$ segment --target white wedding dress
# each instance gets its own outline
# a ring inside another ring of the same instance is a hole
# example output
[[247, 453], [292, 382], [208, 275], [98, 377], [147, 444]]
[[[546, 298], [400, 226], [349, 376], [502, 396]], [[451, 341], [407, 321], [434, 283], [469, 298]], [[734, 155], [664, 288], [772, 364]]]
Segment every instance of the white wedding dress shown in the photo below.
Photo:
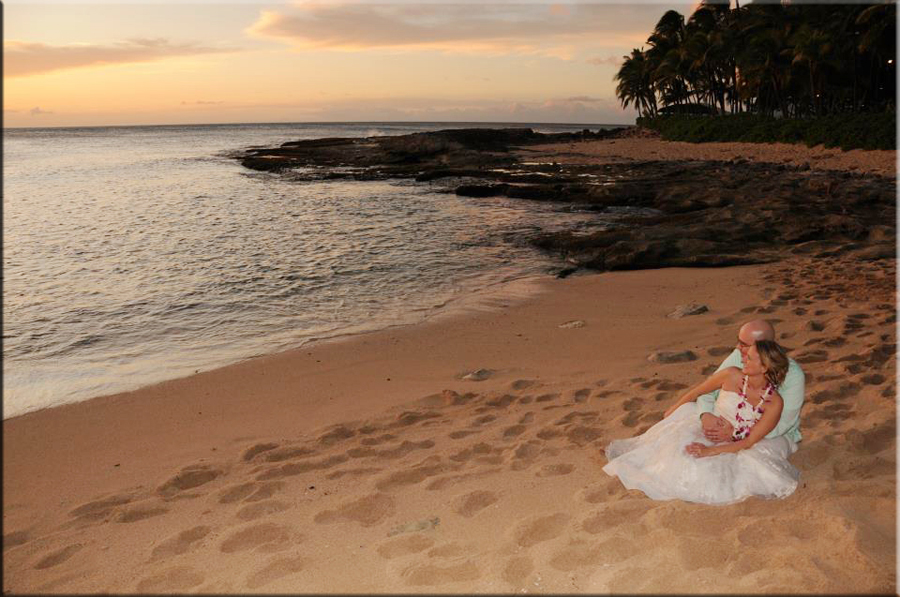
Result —
[[[603, 469], [606, 473], [618, 477], [626, 488], [642, 490], [648, 497], [658, 500], [679, 499], [686, 501], [717, 505], [734, 503], [751, 496], [778, 498], [789, 496], [798, 486], [799, 472], [786, 458], [797, 449], [795, 443], [783, 436], [759, 441], [750, 448], [733, 453], [697, 458], [686, 453], [685, 447], [692, 442], [714, 445], [703, 437], [697, 402], [689, 402], [679, 407], [673, 414], [657, 423], [640, 436], [611, 442], [605, 451], [609, 462]], [[716, 401], [714, 412], [736, 426], [740, 396], [736, 392], [721, 390]]]

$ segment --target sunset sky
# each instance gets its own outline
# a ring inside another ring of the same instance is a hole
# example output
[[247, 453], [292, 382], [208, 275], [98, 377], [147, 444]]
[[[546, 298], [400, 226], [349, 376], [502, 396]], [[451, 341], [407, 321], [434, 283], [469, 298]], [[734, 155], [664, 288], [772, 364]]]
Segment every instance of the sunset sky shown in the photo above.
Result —
[[239, 3], [111, 2], [92, 4], [12, 0], [4, 3], [4, 127], [261, 122], [391, 121], [545, 122], [606, 124], [634, 122], [635, 110], [623, 110], [615, 97], [613, 77], [624, 55], [643, 45], [656, 22], [670, 7], [688, 16], [696, 4], [611, 3], [439, 3], [307, 2], [277, 3], [246, 1]]

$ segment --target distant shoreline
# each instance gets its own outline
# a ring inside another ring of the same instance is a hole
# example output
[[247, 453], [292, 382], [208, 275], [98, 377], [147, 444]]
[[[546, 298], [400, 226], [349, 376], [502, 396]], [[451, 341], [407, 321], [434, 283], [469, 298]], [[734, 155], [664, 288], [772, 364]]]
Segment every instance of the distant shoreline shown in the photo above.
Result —
[[626, 127], [633, 127], [635, 123], [627, 124], [569, 123], [533, 122], [481, 122], [459, 121], [327, 121], [315, 122], [285, 121], [283, 122], [245, 122], [223, 123], [181, 123], [139, 124], [87, 125], [73, 125], [53, 127], [3, 127], [3, 130], [45, 130], [80, 129], [137, 128], [207, 127], [252, 126], [270, 126], [299, 125], [303, 126], [330, 125], [400, 125], [404, 126], [425, 125], [463, 125], [487, 128], [491, 128], [496, 125], [503, 126], [509, 125], [519, 127], [528, 125], [537, 126], [577, 127], [596, 129]]

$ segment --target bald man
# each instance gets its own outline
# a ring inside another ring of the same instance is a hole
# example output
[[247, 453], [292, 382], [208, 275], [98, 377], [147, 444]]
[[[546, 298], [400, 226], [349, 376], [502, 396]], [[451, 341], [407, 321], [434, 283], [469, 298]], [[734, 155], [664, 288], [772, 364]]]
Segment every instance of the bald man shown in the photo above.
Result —
[[[784, 405], [778, 424], [766, 437], [766, 439], [785, 437], [794, 444], [792, 451], [802, 438], [799, 429], [799, 417], [804, 398], [805, 384], [805, 376], [801, 368], [793, 359], [789, 359], [789, 366], [784, 382], [776, 389], [783, 399]], [[764, 320], [754, 320], [746, 323], [740, 328], [736, 348], [719, 367], [717, 371], [729, 367], [742, 368], [747, 353], [757, 340], [775, 340], [775, 331], [772, 325]], [[714, 414], [713, 408], [719, 390], [698, 397], [697, 402], [704, 434], [708, 440], [718, 443], [732, 440], [733, 428], [725, 419]]]

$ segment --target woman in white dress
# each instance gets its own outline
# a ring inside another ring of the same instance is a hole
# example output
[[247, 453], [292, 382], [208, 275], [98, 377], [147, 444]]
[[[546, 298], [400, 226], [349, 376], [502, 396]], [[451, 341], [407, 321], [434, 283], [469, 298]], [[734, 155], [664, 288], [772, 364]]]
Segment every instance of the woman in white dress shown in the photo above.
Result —
[[[723, 369], [689, 390], [666, 412], [664, 418], [640, 436], [611, 442], [605, 451], [609, 462], [603, 469], [607, 474], [618, 476], [627, 489], [639, 489], [653, 499], [675, 499], [710, 504], [725, 504], [737, 502], [751, 496], [770, 497], [787, 497], [797, 488], [800, 472], [786, 459], [797, 447], [785, 438], [761, 441], [777, 425], [783, 406], [782, 398], [775, 389], [783, 381], [789, 363], [783, 349], [774, 341], [760, 340], [749, 351], [742, 370], [736, 367]], [[715, 405], [715, 414], [728, 420], [734, 427], [733, 441], [713, 445], [704, 437], [695, 400], [699, 396], [720, 388]]]

